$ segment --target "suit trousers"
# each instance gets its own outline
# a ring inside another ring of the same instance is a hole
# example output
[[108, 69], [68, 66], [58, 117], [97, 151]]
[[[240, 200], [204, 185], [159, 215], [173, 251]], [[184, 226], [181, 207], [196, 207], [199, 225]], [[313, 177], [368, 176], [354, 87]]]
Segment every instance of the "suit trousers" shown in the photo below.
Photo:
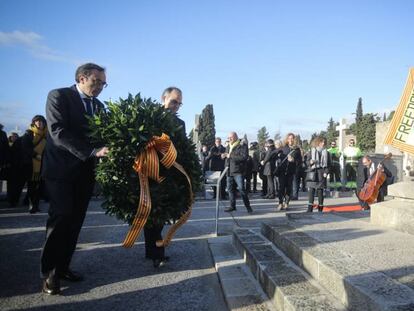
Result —
[[164, 258], [164, 254], [165, 248], [163, 247], [157, 247], [156, 245], [156, 241], [158, 240], [162, 240], [162, 235], [163, 225], [154, 225], [151, 227], [144, 226], [145, 250], [145, 257], [151, 259], [162, 259]]
[[45, 183], [49, 196], [49, 215], [46, 226], [46, 238], [41, 255], [41, 276], [46, 277], [51, 273], [68, 270], [72, 256], [75, 250], [78, 238], [85, 216], [94, 185], [94, 173], [92, 168], [83, 171], [75, 180], [46, 179]]

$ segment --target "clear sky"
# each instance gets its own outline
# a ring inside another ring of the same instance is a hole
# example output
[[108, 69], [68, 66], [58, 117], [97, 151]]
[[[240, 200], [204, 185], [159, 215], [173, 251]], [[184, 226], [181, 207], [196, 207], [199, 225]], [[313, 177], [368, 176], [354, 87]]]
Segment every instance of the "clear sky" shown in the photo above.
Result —
[[145, 0], [135, 1], [114, 1], [0, 0], [0, 120], [9, 132], [17, 126], [25, 130], [33, 114], [44, 114], [46, 98], [49, 90], [73, 84], [76, 66], [90, 60], [106, 67], [108, 87], [99, 95], [101, 100], [115, 99], [140, 92], [143, 96], [158, 99], [164, 87], [175, 85], [183, 90], [183, 105], [179, 113], [186, 123], [188, 132], [193, 127], [195, 114], [199, 113], [208, 104], [213, 104], [217, 134], [224, 138], [230, 130], [254, 139], [260, 127], [266, 126], [272, 137], [278, 130], [283, 135], [290, 131], [309, 137], [311, 133], [326, 129], [330, 116], [336, 121], [343, 117], [351, 118], [360, 96], [363, 100], [364, 112], [384, 113], [396, 109], [409, 70], [414, 64], [413, 16], [414, 0], [361, 0], [337, 1], [331, 0], [261, 1], [192, 0], [170, 1]]

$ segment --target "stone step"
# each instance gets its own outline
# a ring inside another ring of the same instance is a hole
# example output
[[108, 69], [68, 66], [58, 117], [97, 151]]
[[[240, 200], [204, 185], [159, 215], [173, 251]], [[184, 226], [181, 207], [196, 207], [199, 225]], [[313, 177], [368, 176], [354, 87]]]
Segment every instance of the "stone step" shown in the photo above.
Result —
[[266, 311], [275, 310], [274, 305], [270, 302], [258, 283], [250, 272], [243, 259], [232, 244], [232, 235], [212, 238], [208, 240], [210, 250], [212, 255], [228, 308], [232, 311]]
[[414, 235], [414, 200], [399, 199], [397, 198], [392, 200], [379, 203], [372, 205], [371, 210], [371, 223], [376, 225], [389, 227], [396, 230]]
[[399, 182], [388, 186], [388, 195], [393, 197], [407, 199], [414, 200], [414, 181], [410, 179], [410, 181]]
[[367, 222], [354, 219], [349, 219], [332, 214], [318, 213], [291, 213], [285, 220], [271, 221], [262, 225], [262, 234], [281, 250], [296, 264], [308, 273], [350, 310], [378, 311], [383, 310], [414, 310], [414, 242], [411, 235], [374, 226]]
[[275, 306], [276, 310], [285, 311], [317, 310], [320, 311], [346, 310], [346, 308], [341, 304], [327, 291], [310, 278], [311, 277], [302, 271], [289, 259], [269, 241], [262, 236], [257, 230], [247, 229], [237, 229], [233, 231], [233, 242], [236, 247], [250, 269], [252, 273], [259, 282], [269, 298]]

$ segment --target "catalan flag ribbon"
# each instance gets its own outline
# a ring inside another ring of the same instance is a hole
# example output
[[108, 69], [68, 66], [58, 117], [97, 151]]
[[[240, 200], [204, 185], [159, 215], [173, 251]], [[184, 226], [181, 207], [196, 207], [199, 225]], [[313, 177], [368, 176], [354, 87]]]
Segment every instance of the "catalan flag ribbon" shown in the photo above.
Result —
[[[193, 196], [190, 178], [181, 165], [176, 162], [177, 152], [173, 144], [168, 135], [164, 133], [160, 136], [153, 136], [146, 146], [144, 151], [137, 155], [133, 167], [139, 176], [140, 188], [140, 198], [136, 214], [131, 227], [122, 245], [127, 248], [132, 247], [146, 223], [151, 211], [151, 200], [148, 177], [160, 183], [166, 178], [159, 176], [160, 163], [164, 166], [169, 169], [173, 166], [186, 176], [189, 186], [191, 199]], [[180, 218], [169, 230], [164, 240], [157, 241], [155, 245], [160, 246], [168, 246], [175, 232], [187, 221], [191, 214], [192, 201], [191, 201], [186, 212]], [[163, 158], [159, 159], [157, 152], [161, 154]]]
[[402, 151], [414, 154], [414, 68], [410, 68], [410, 69], [406, 84], [402, 95], [389, 127], [384, 143], [391, 145]]

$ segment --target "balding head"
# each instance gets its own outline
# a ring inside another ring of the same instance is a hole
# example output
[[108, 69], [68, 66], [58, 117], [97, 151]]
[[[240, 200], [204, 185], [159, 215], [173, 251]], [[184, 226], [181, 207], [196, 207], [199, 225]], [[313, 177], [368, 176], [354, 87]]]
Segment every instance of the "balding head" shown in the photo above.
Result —
[[228, 136], [230, 143], [232, 143], [238, 140], [238, 136], [236, 132], [230, 132]]

